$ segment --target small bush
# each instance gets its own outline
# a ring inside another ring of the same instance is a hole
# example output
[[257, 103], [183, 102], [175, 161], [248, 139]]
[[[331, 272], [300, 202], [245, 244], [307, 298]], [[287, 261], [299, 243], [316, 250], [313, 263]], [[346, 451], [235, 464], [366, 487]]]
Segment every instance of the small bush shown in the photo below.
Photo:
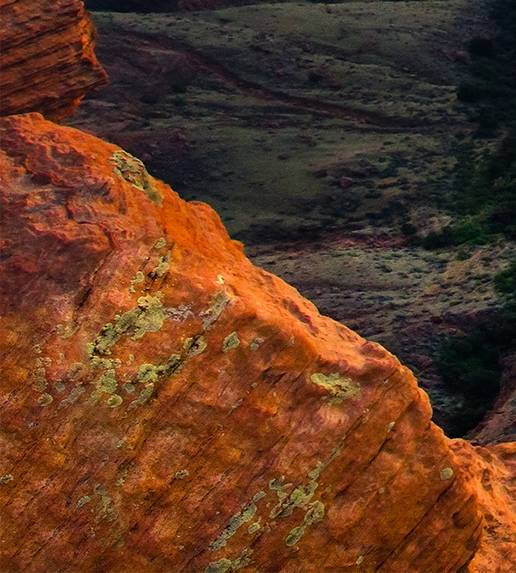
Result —
[[460, 83], [457, 93], [457, 98], [461, 101], [467, 103], [475, 103], [487, 97], [490, 87], [488, 83], [483, 80], [473, 80], [465, 80]]
[[494, 283], [497, 290], [501, 293], [507, 295], [510, 302], [516, 303], [516, 262], [513, 262], [507, 269], [498, 274], [494, 278]]
[[494, 42], [490, 38], [482, 37], [477, 36], [471, 40], [468, 47], [469, 51], [472, 55], [480, 56], [489, 57], [493, 56], [495, 51]]

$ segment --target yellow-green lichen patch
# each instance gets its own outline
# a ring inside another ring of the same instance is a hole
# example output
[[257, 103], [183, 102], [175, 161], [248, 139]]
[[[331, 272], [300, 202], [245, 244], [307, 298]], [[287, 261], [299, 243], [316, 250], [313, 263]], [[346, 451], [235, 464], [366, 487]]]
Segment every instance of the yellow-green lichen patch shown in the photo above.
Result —
[[162, 238], [159, 239], [154, 246], [155, 249], [159, 249], [164, 248], [167, 244], [166, 239], [162, 237]]
[[97, 523], [104, 520], [109, 521], [114, 521], [117, 517], [115, 510], [114, 504], [112, 500], [109, 496], [106, 488], [104, 484], [98, 484], [94, 489], [94, 493], [99, 496], [100, 496], [100, 500], [97, 506], [95, 518], [95, 522]]
[[158, 205], [162, 205], [163, 197], [156, 187], [152, 178], [148, 173], [142, 161], [122, 150], [114, 152], [108, 160], [113, 166], [113, 172], [121, 178], [129, 183], [138, 189], [142, 190], [149, 199]]
[[308, 477], [312, 480], [317, 480], [319, 477], [321, 473], [325, 468], [326, 467], [324, 463], [320, 461], [318, 461], [315, 469], [312, 470], [307, 473]]
[[353, 397], [360, 392], [360, 386], [358, 382], [354, 382], [352, 379], [343, 377], [338, 373], [333, 373], [329, 375], [325, 375], [321, 373], [313, 373], [310, 378], [312, 382], [328, 391], [332, 396], [331, 403], [339, 403], [346, 399]]
[[72, 322], [70, 322], [65, 325], [61, 324], [57, 324], [56, 326], [56, 330], [59, 336], [64, 340], [65, 340], [71, 337], [76, 331], [78, 327], [77, 325]]
[[92, 346], [92, 352], [102, 355], [107, 355], [111, 353], [111, 349], [118, 341], [122, 335], [133, 333], [132, 340], [137, 340], [149, 332], [156, 332], [162, 328], [164, 321], [167, 317], [164, 310], [162, 302], [162, 293], [158, 292], [155, 297], [148, 295], [139, 298], [137, 307], [115, 317], [115, 322], [106, 324]]
[[76, 503], [77, 507], [79, 507], [79, 508], [88, 503], [92, 500], [91, 499], [90, 497], [86, 495], [78, 500]]
[[188, 470], [184, 469], [183, 470], [179, 470], [179, 471], [175, 473], [174, 478], [177, 479], [181, 480], [188, 476], [189, 474]]
[[279, 503], [272, 511], [274, 511], [277, 507], [281, 508], [284, 500], [288, 497], [288, 493], [285, 491], [293, 486], [293, 483], [283, 484], [284, 476], [281, 476], [281, 478], [274, 479], [269, 482], [269, 487], [272, 491], [276, 491]]
[[453, 477], [454, 473], [452, 469], [453, 468], [447, 467], [440, 471], [440, 479], [444, 481], [449, 479]]
[[99, 391], [107, 393], [112, 394], [116, 391], [117, 387], [116, 373], [114, 369], [110, 369], [105, 372], [99, 379], [96, 384]]
[[117, 391], [117, 386], [116, 373], [114, 369], [109, 369], [103, 374], [101, 376], [95, 383], [96, 388], [88, 400], [88, 404], [92, 405], [96, 404], [101, 397], [103, 393], [113, 394]]
[[191, 357], [199, 354], [207, 348], [207, 344], [202, 336], [198, 335], [197, 336], [188, 338], [183, 342], [183, 347], [186, 352], [184, 358]]
[[145, 276], [142, 271], [137, 271], [135, 275], [131, 280], [131, 284], [138, 284], [144, 281], [145, 280]]
[[210, 544], [210, 548], [214, 551], [219, 550], [226, 546], [227, 540], [233, 536], [243, 524], [249, 522], [254, 516], [257, 510], [257, 506], [253, 503], [243, 506], [242, 511], [239, 512], [231, 517], [228, 525], [217, 539]]
[[168, 257], [166, 255], [159, 258], [158, 265], [151, 271], [150, 276], [154, 279], [163, 277], [169, 269], [169, 264]]
[[250, 349], [255, 352], [264, 341], [266, 339], [259, 337], [254, 339], [253, 340], [250, 345]]
[[279, 503], [270, 511], [270, 518], [280, 517], [281, 518], [286, 517], [292, 514], [295, 508], [302, 507], [308, 504], [308, 503], [313, 496], [318, 486], [318, 484], [314, 479], [306, 485], [301, 485], [294, 489], [290, 495], [283, 497], [284, 492], [278, 492]]
[[240, 343], [240, 341], [236, 332], [233, 332], [224, 339], [222, 347], [222, 351], [225, 353], [232, 349], [234, 349], [238, 347]]
[[33, 381], [32, 386], [33, 389], [38, 392], [44, 392], [48, 384], [46, 376], [46, 371], [44, 367], [39, 368], [33, 373], [32, 378]]
[[138, 381], [143, 383], [152, 382], [157, 382], [159, 374], [158, 367], [152, 364], [145, 363], [140, 366], [137, 376]]
[[112, 395], [107, 401], [107, 403], [111, 408], [115, 408], [121, 405], [123, 401], [123, 399], [120, 395], [116, 394]]
[[151, 382], [147, 384], [143, 390], [140, 393], [137, 399], [132, 402], [127, 409], [131, 410], [137, 407], [137, 406], [145, 404], [149, 400], [152, 395], [154, 391], [154, 383]]
[[46, 393], [43, 393], [37, 400], [38, 403], [43, 407], [48, 405], [52, 403], [53, 402], [53, 398], [50, 394]]
[[209, 308], [207, 310], [200, 313], [200, 317], [203, 318], [203, 326], [204, 330], [209, 330], [214, 323], [215, 323], [226, 307], [229, 303], [230, 299], [225, 291], [217, 291], [213, 296], [209, 304]]
[[142, 271], [137, 271], [135, 275], [131, 280], [131, 285], [129, 289], [129, 292], [134, 293], [135, 291], [134, 285], [141, 283], [145, 280], [145, 276]]
[[232, 565], [232, 561], [228, 559], [224, 558], [214, 562], [210, 562], [208, 566], [205, 569], [205, 573], [225, 573], [229, 570]]
[[91, 370], [107, 370], [113, 367], [113, 363], [111, 359], [95, 356], [93, 356], [90, 361]]
[[253, 523], [248, 527], [248, 532], [249, 534], [253, 534], [259, 530], [261, 528], [260, 521], [257, 521]]
[[292, 529], [287, 537], [285, 542], [287, 546], [294, 546], [301, 538], [303, 536], [308, 525], [320, 522], [323, 518], [325, 513], [325, 508], [323, 503], [319, 501], [315, 501], [309, 505], [302, 524], [296, 528]]
[[226, 558], [223, 558], [215, 562], [211, 562], [206, 568], [204, 573], [225, 573], [231, 569], [232, 571], [236, 571], [241, 569], [248, 565], [251, 561], [250, 557], [253, 552], [253, 550], [246, 548], [241, 553], [239, 557], [232, 561]]
[[239, 570], [248, 565], [251, 561], [250, 556], [253, 552], [253, 550], [246, 548], [241, 553], [237, 559], [233, 560], [232, 565], [232, 570], [235, 571]]
[[63, 380], [58, 380], [53, 384], [53, 388], [57, 391], [55, 392], [61, 393], [65, 391], [66, 387], [62, 381]]
[[127, 382], [125, 383], [124, 383], [122, 387], [125, 391], [128, 394], [132, 394], [135, 390], [136, 388], [133, 383]]
[[0, 485], [3, 485], [8, 483], [14, 480], [14, 478], [11, 474], [7, 474], [1, 477], [0, 478]]
[[71, 404], [75, 403], [80, 396], [85, 393], [86, 389], [82, 386], [77, 386], [72, 389], [72, 390], [66, 399], [62, 400], [59, 405], [58, 409], [59, 409], [68, 405]]
[[124, 485], [128, 474], [128, 470], [126, 469], [124, 469], [120, 478], [115, 482], [115, 486], [120, 487]]

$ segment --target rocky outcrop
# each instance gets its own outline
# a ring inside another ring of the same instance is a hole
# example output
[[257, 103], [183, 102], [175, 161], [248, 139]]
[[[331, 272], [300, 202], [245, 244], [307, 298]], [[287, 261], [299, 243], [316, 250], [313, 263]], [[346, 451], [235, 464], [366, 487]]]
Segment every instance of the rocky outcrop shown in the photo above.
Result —
[[[1, 383], [3, 454], [0, 463], [0, 495], [4, 533], [0, 569], [25, 572], [64, 571], [222, 573], [227, 571], [302, 572], [452, 573], [467, 565], [479, 543], [484, 519], [477, 503], [478, 486], [437, 427], [430, 422], [431, 406], [410, 372], [388, 352], [326, 317], [283, 281], [251, 265], [208, 205], [184, 202], [166, 185], [148, 175], [142, 163], [117, 147], [70, 128], [56, 126], [35, 113], [1, 120], [2, 263]], [[483, 536], [482, 548], [496, 558], [498, 537]]]
[[507, 442], [516, 441], [516, 355], [511, 355], [502, 359], [503, 372], [501, 382], [499, 396], [494, 406], [484, 419], [473, 431], [469, 433], [468, 437], [483, 445]]
[[2, 95], [0, 102], [0, 114], [5, 115], [35, 111], [42, 113], [47, 119], [58, 120], [70, 115], [87, 92], [105, 83], [108, 78], [96, 59], [93, 51], [95, 31], [88, 14], [80, 0], [33, 0], [21, 2], [14, 0], [3, 0], [1, 4], [0, 32], [2, 39], [2, 49], [0, 53], [0, 88]]
[[488, 448], [473, 446], [465, 440], [451, 440], [451, 447], [466, 472], [471, 487], [475, 489], [478, 501], [486, 520], [485, 532], [478, 550], [464, 573], [513, 573], [516, 562], [516, 489], [515, 485], [516, 467], [516, 442], [495, 445]]
[[[2, 297], [4, 313], [0, 338], [4, 360], [1, 384], [3, 446], [0, 485], [5, 534], [1, 568], [31, 572], [67, 570], [207, 572], [216, 573], [232, 570], [278, 572], [455, 572], [468, 563], [479, 542], [484, 521], [476, 499], [481, 489], [481, 507], [508, 498], [509, 480], [498, 482], [499, 499], [472, 477], [483, 463], [459, 441], [454, 455], [441, 431], [430, 422], [430, 406], [410, 372], [385, 350], [320, 314], [283, 281], [252, 266], [206, 204], [182, 202], [166, 185], [148, 175], [142, 163], [119, 148], [70, 128], [55, 126], [36, 114], [6, 118], [2, 123]], [[499, 556], [499, 534], [508, 536], [508, 528], [483, 537], [480, 545], [493, 564]], [[501, 476], [505, 457], [496, 467]]]

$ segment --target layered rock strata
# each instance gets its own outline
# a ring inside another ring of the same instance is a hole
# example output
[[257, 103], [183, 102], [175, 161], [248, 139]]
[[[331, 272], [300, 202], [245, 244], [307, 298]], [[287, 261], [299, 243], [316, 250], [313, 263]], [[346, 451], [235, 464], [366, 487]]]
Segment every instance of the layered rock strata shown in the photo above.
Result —
[[[2, 262], [1, 398], [2, 452], [0, 476], [3, 536], [0, 570], [18, 571], [223, 573], [229, 571], [280, 573], [395, 572], [453, 573], [468, 565], [480, 541], [484, 519], [477, 502], [478, 482], [464, 469], [439, 428], [430, 422], [430, 404], [410, 372], [385, 350], [317, 312], [316, 308], [280, 279], [252, 266], [242, 253], [241, 245], [231, 240], [213, 210], [202, 203], [184, 203], [169, 187], [148, 175], [142, 163], [119, 148], [78, 131], [48, 123], [38, 113], [4, 118], [1, 124]], [[497, 539], [483, 538], [494, 555]]]
[[501, 381], [500, 392], [497, 400], [492, 409], [475, 429], [471, 431], [468, 437], [483, 445], [516, 441], [516, 355], [506, 356], [502, 361], [502, 364], [504, 369]]
[[95, 34], [94, 28], [82, 2], [78, 0], [30, 0], [22, 2], [15, 0], [1, 0], [0, 5], [0, 34], [2, 38], [2, 48], [0, 54], [0, 88], [2, 95], [0, 102], [0, 114], [5, 115], [35, 111], [42, 113], [46, 118], [57, 121], [71, 114], [85, 94], [106, 82], [107, 76], [96, 59], [93, 51]]
[[483, 447], [475, 447], [465, 440], [457, 439], [451, 441], [451, 447], [465, 471], [470, 485], [475, 489], [479, 505], [486, 521], [486, 527], [478, 550], [464, 573], [513, 573], [516, 562], [516, 443], [512, 442]]

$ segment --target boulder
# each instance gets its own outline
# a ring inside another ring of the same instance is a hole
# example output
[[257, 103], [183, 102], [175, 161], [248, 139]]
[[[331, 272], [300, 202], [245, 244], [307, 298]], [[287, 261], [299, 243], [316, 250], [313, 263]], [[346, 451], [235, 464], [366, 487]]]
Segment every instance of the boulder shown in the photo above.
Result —
[[0, 570], [33, 573], [60, 571], [223, 573], [229, 571], [277, 573], [454, 573], [467, 566], [479, 544], [495, 560], [500, 536], [482, 536], [486, 499], [498, 504], [508, 496], [509, 480], [500, 484], [506, 497], [495, 498], [487, 487], [479, 507], [479, 481], [472, 478], [471, 463], [456, 455], [440, 429], [430, 422], [431, 408], [410, 371], [387, 351], [319, 313], [316, 308], [280, 279], [252, 265], [226, 232], [214, 211], [204, 203], [184, 203], [168, 186], [150, 176], [141, 162], [118, 147], [76, 130], [55, 125], [34, 112], [1, 120], [0, 186], [2, 205], [1, 313], [0, 352], [2, 356], [0, 494], [3, 534]]
[[464, 439], [451, 440], [451, 447], [466, 473], [470, 486], [475, 490], [478, 501], [486, 521], [485, 531], [475, 556], [463, 573], [513, 573], [516, 562], [516, 500], [514, 483], [516, 474], [516, 442], [503, 443], [486, 447], [476, 447]]
[[508, 355], [501, 360], [503, 371], [500, 386], [500, 391], [496, 402], [491, 410], [486, 415], [481, 423], [468, 434], [468, 438], [473, 440], [482, 445], [493, 444], [516, 441], [516, 355]]
[[0, 7], [0, 34], [2, 38], [2, 48], [0, 52], [0, 88], [2, 95], [0, 102], [0, 116], [35, 111], [42, 113], [47, 119], [57, 121], [71, 114], [85, 94], [105, 83], [108, 78], [93, 53], [95, 30], [82, 2], [78, 0], [26, 0], [22, 2], [15, 0], [2, 0]]

